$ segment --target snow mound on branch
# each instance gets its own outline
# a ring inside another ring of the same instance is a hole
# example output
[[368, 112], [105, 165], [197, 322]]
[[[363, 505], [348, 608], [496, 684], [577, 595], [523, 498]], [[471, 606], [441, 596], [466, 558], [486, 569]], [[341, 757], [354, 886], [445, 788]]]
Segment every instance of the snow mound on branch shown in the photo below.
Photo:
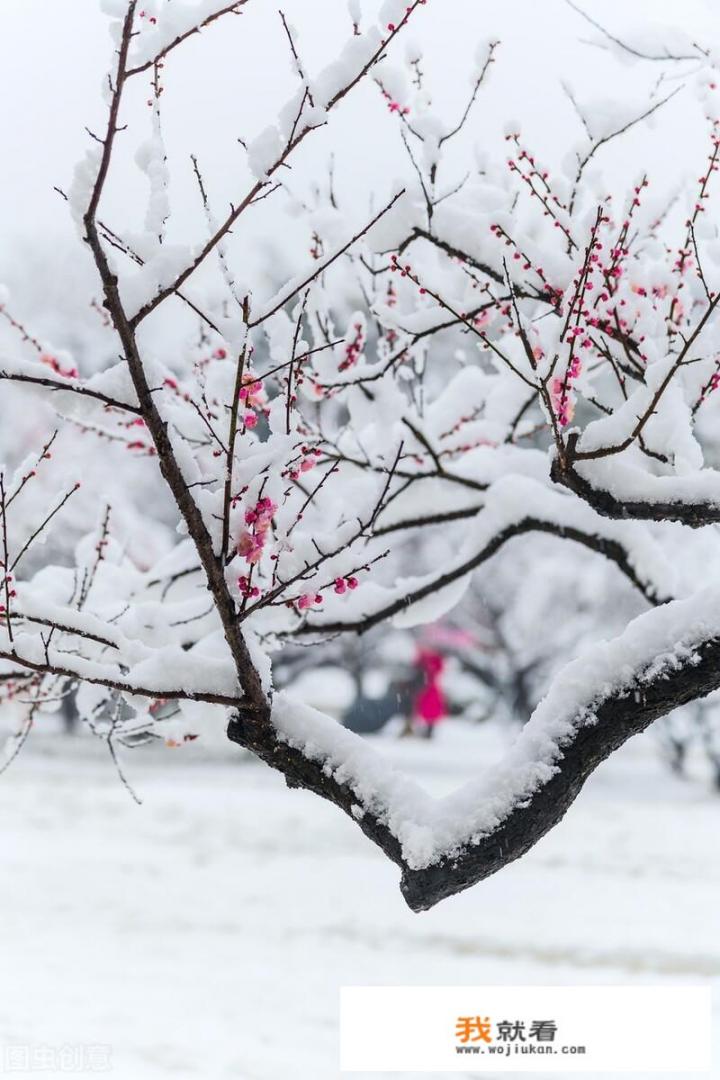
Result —
[[690, 661], [699, 645], [720, 635], [720, 589], [713, 588], [653, 610], [636, 618], [619, 637], [600, 643], [562, 669], [505, 758], [448, 797], [436, 801], [392, 767], [363, 740], [319, 712], [280, 692], [274, 700], [272, 720], [281, 740], [298, 749], [311, 760], [323, 762], [326, 773], [352, 789], [362, 810], [380, 817], [400, 843], [405, 860], [413, 870], [426, 867], [478, 841], [497, 827], [517, 805], [526, 801], [558, 770], [563, 747], [581, 727], [595, 723], [597, 706], [613, 695], [642, 691], [643, 684]]
[[[129, 66], [132, 68], [150, 62], [178, 39], [192, 32], [229, 7], [229, 0], [175, 0], [171, 3], [166, 0], [154, 10], [152, 5], [146, 5], [146, 14], [154, 17], [157, 21], [153, 24], [149, 19], [141, 18], [134, 28], [143, 30], [136, 37], [131, 50]], [[115, 0], [104, 0], [106, 13], [120, 17], [124, 15], [127, 5], [123, 2], [118, 4]]]
[[[394, 626], [406, 628], [428, 623], [440, 618], [458, 604], [483, 554], [501, 534], [529, 520], [552, 527], [562, 535], [564, 530], [577, 530], [599, 540], [614, 541], [622, 545], [629, 565], [647, 591], [662, 600], [678, 595], [679, 583], [675, 569], [647, 528], [636, 522], [614, 521], [602, 518], [586, 505], [553, 489], [533, 478], [513, 473], [493, 482], [484, 496], [484, 506], [475, 516], [462, 521], [463, 539], [452, 558], [429, 574], [399, 579], [391, 588], [370, 582], [351, 597], [328, 596], [322, 611], [313, 614], [312, 625], [319, 629], [339, 618], [353, 622], [369, 617], [396, 601], [405, 600], [403, 607], [393, 618]], [[413, 496], [399, 502], [399, 519], [421, 517], [427, 512], [428, 490], [422, 487]], [[412, 603], [412, 597], [426, 588], [429, 594]], [[519, 464], [532, 465], [534, 459], [521, 461], [518, 453]], [[486, 455], [488, 463], [495, 461], [491, 455]]]
[[655, 476], [631, 460], [622, 460], [618, 455], [585, 462], [577, 462], [574, 467], [576, 472], [595, 487], [607, 492], [619, 501], [636, 501], [642, 503], [656, 502], [686, 504], [691, 503], [706, 504], [712, 507], [720, 507], [720, 472], [710, 468], [686, 475]]

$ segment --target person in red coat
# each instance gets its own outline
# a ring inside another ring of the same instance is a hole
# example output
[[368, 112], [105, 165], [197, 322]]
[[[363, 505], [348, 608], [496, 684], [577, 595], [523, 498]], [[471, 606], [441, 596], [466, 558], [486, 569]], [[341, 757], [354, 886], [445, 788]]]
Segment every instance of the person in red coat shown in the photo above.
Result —
[[416, 662], [424, 674], [425, 684], [414, 700], [413, 713], [415, 720], [421, 724], [426, 737], [431, 737], [434, 733], [435, 727], [447, 714], [446, 701], [440, 683], [440, 678], [445, 664], [444, 657], [439, 653], [429, 649], [421, 648], [418, 653]]

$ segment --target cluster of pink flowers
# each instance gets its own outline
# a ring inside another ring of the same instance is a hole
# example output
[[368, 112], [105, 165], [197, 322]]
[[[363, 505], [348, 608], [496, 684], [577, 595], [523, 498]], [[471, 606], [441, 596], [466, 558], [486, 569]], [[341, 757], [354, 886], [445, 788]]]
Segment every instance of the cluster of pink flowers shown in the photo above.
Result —
[[262, 381], [257, 379], [251, 372], [243, 374], [242, 384], [238, 396], [246, 409], [243, 419], [245, 427], [252, 429], [258, 424], [258, 413], [264, 411], [267, 401]]
[[551, 385], [551, 398], [556, 417], [560, 426], [566, 428], [573, 418], [575, 405], [571, 394], [572, 384], [580, 375], [582, 367], [579, 357], [573, 357], [568, 367], [567, 372], [564, 378], [558, 377], [554, 378]]
[[[9, 572], [4, 579], [4, 589], [7, 599], [10, 600], [16, 597], [17, 593], [13, 585], [13, 575]], [[6, 607], [4, 603], [0, 605], [0, 614], [6, 614]]]
[[350, 576], [346, 578], [340, 577], [336, 578], [333, 589], [335, 593], [341, 595], [345, 593], [347, 589], [353, 590], [357, 588], [359, 583], [357, 578], [353, 576]]
[[412, 268], [410, 264], [402, 265], [399, 261], [397, 254], [393, 253], [391, 256], [391, 261], [390, 268], [391, 272], [400, 272], [401, 277], [411, 277], [411, 280], [415, 280], [412, 277]]
[[277, 505], [269, 497], [261, 497], [254, 507], [248, 508], [245, 512], [244, 518], [247, 528], [242, 531], [237, 543], [237, 551], [251, 566], [259, 562], [266, 544], [271, 527], [273, 516], [277, 509]]
[[[396, 306], [398, 301], [398, 295], [392, 280], [388, 280], [386, 291], [385, 302], [388, 308], [392, 308]], [[382, 336], [390, 348], [394, 347], [398, 339], [398, 334], [393, 328], [383, 328]]]
[[[319, 591], [314, 593], [309, 592], [302, 595], [294, 602], [297, 609], [302, 611], [323, 603], [323, 594]], [[353, 590], [357, 588], [359, 584], [357, 577], [352, 575], [345, 577], [340, 577], [336, 578], [332, 587], [334, 592], [339, 595], [343, 594], [348, 590]]]
[[166, 377], [163, 381], [164, 387], [172, 391], [182, 400], [186, 402], [191, 401], [191, 395], [185, 391], [182, 391], [177, 381], [174, 377]]
[[709, 164], [704, 174], [698, 178], [699, 190], [690, 218], [686, 222], [687, 229], [684, 246], [678, 248], [677, 257], [672, 267], [678, 274], [682, 275], [694, 266], [693, 250], [694, 246], [693, 235], [693, 230], [700, 214], [705, 212], [704, 201], [710, 197], [708, 189], [712, 173], [718, 171], [718, 159], [720, 155], [720, 139], [715, 132], [719, 122], [714, 119], [712, 141], [713, 149], [708, 158]]
[[322, 456], [322, 450], [317, 447], [314, 448], [306, 446], [302, 446], [299, 460], [293, 462], [287, 470], [287, 474], [291, 480], [297, 480], [302, 473], [306, 473], [312, 470], [317, 463], [319, 457]]
[[492, 317], [490, 309], [486, 308], [473, 317], [472, 320], [473, 325], [478, 329], [483, 329], [489, 325], [492, 319]]
[[238, 579], [238, 588], [242, 596], [246, 598], [257, 598], [260, 594], [260, 590], [258, 586], [253, 586], [247, 576], [240, 576]]
[[155, 447], [146, 443], [141, 440], [133, 440], [125, 443], [125, 449], [147, 455], [148, 456], [156, 456], [156, 451]]
[[[592, 341], [587, 337], [585, 328], [581, 326], [570, 328], [566, 336], [570, 340], [574, 339], [579, 340], [580, 347], [584, 348], [588, 348], [592, 345]], [[578, 368], [577, 374], [579, 374], [579, 370]], [[573, 366], [571, 363], [571, 370]]]
[[297, 601], [297, 608], [300, 610], [305, 610], [313, 606], [322, 604], [323, 598], [320, 593], [307, 593], [300, 596]]
[[348, 369], [356, 364], [362, 354], [365, 344], [365, 332], [363, 322], [356, 322], [354, 325], [354, 334], [351, 340], [345, 345], [345, 357], [339, 366], [339, 370], [343, 371]]
[[79, 373], [76, 367], [63, 368], [59, 361], [55, 356], [48, 354], [42, 354], [40, 357], [40, 362], [48, 366], [57, 374], [65, 378], [78, 378]]
[[[129, 438], [125, 445], [125, 449], [142, 453], [152, 456], [156, 453], [155, 448], [151, 441], [144, 441], [139, 435], [134, 438]], [[138, 428], [145, 429], [146, 425], [144, 419], [140, 417], [137, 417], [120, 425], [127, 429]]]
[[223, 347], [218, 347], [212, 351], [212, 353], [195, 360], [193, 364], [193, 368], [196, 375], [205, 370], [211, 364], [213, 360], [222, 360], [226, 359], [228, 355], [227, 350]]
[[[0, 701], [12, 701], [20, 691], [26, 691], [29, 684], [22, 680], [19, 685], [12, 681], [4, 683], [0, 689]], [[4, 608], [0, 604], [0, 613], [4, 613]]]

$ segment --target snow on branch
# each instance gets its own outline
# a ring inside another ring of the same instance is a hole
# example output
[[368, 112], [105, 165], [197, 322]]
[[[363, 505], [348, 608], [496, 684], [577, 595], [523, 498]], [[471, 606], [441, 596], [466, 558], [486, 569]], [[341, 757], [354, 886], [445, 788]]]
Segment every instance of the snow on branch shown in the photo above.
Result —
[[[397, 625], [406, 627], [440, 618], [458, 604], [473, 572], [493, 556], [511, 539], [529, 533], [539, 532], [574, 541], [602, 554], [616, 564], [621, 573], [653, 604], [671, 599], [674, 575], [672, 567], [652, 538], [630, 523], [612, 526], [585, 512], [579, 503], [555, 493], [525, 477], [509, 474], [492, 485], [486, 493], [483, 507], [472, 524], [462, 526], [465, 537], [457, 554], [441, 571], [422, 578], [399, 581], [392, 589], [369, 585], [353, 598], [353, 603], [342, 605], [334, 598], [297, 630], [296, 634], [353, 632], [362, 633], [391, 618]], [[341, 606], [345, 608], [345, 619], [337, 619]]]
[[504, 760], [484, 767], [481, 776], [446, 798], [435, 800], [395, 771], [358, 736], [343, 730], [320, 713], [281, 694], [274, 701], [271, 730], [241, 712], [230, 725], [229, 736], [282, 770], [291, 786], [307, 786], [345, 810], [402, 870], [401, 890], [412, 910], [422, 910], [494, 873], [523, 854], [563, 817], [590, 773], [614, 750], [673, 708], [720, 687], [720, 627], [718, 590], [709, 591], [657, 608], [633, 620], [623, 634], [571, 662], [558, 676]]

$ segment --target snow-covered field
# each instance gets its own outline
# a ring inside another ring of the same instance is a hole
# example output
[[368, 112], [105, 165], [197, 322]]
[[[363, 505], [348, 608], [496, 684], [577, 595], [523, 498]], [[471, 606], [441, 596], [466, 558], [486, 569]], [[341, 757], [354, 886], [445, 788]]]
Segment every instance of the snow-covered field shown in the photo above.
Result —
[[[339, 812], [306, 793], [286, 790], [280, 778], [233, 749], [142, 750], [124, 756], [128, 775], [144, 802], [137, 807], [119, 782], [103, 746], [90, 739], [47, 736], [31, 740], [0, 782], [0, 936], [0, 1046], [20, 1056], [43, 1047], [54, 1053], [58, 1076], [61, 1047], [90, 1048], [119, 1080], [201, 1077], [205, 1080], [321, 1080], [338, 1076], [338, 989], [345, 984], [627, 983], [716, 982], [720, 979], [720, 797], [667, 775], [649, 738], [638, 739], [598, 771], [565, 821], [526, 858], [480, 886], [422, 915], [411, 914], [400, 897], [396, 871]], [[435, 791], [447, 791], [499, 752], [502, 733], [447, 724], [435, 742], [383, 739], [385, 751]], [[37, 1075], [15, 1065], [8, 1076]]]

